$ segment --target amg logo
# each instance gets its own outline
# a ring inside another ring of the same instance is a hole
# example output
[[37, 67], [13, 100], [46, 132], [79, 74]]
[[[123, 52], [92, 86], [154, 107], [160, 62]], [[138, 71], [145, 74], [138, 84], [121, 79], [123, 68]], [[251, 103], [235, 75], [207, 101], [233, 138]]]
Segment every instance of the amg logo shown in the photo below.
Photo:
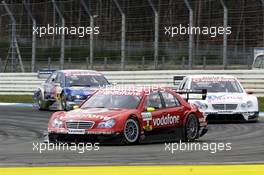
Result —
[[157, 118], [153, 119], [154, 126], [159, 126], [168, 125], [175, 124], [179, 123], [179, 116], [170, 116], [170, 114], [166, 115], [168, 116], [162, 116], [161, 118]]

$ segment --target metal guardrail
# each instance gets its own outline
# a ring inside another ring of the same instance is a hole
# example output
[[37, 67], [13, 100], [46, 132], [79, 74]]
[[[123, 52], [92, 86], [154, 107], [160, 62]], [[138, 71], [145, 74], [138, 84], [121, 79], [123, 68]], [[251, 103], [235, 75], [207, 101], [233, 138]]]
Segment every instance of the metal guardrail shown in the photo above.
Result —
[[[254, 92], [257, 96], [264, 96], [264, 70], [165, 70], [161, 71], [111, 71], [101, 72], [108, 78], [110, 82], [114, 82], [118, 84], [141, 85], [173, 86], [173, 76], [196, 74], [224, 74], [233, 75], [237, 77], [240, 81], [246, 90]], [[29, 95], [33, 94], [33, 93], [41, 83], [45, 81], [45, 79], [40, 79], [37, 77], [37, 73], [0, 73], [0, 95], [20, 95], [24, 94]]]

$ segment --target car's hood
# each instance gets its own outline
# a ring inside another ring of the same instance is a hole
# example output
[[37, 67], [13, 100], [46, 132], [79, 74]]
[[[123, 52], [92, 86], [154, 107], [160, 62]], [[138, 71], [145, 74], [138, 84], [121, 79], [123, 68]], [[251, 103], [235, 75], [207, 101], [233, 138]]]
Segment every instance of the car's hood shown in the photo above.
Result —
[[209, 104], [223, 104], [238, 103], [236, 104], [243, 102], [245, 100], [246, 96], [246, 94], [244, 93], [208, 93], [206, 98], [206, 102]]
[[100, 88], [92, 87], [84, 87], [76, 86], [74, 87], [66, 87], [65, 90], [67, 94], [74, 95], [88, 95], [92, 94], [97, 90]]
[[86, 109], [78, 109], [67, 112], [66, 111], [64, 118], [63, 116], [63, 120], [65, 120], [70, 121], [68, 120], [77, 121], [95, 121], [95, 122], [108, 120], [112, 118], [116, 118], [122, 116], [130, 111], [129, 109], [117, 109], [99, 108], [88, 108]]

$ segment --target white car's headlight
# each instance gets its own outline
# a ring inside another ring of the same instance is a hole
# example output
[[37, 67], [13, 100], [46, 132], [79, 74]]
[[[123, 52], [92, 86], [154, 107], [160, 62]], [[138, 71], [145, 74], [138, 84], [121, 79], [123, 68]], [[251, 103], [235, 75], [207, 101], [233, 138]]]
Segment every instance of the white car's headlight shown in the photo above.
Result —
[[242, 103], [240, 106], [243, 108], [249, 108], [253, 106], [253, 102], [251, 101], [247, 101], [246, 103]]
[[52, 127], [55, 128], [61, 128], [62, 127], [62, 123], [63, 123], [60, 119], [56, 118], [52, 121]]
[[195, 101], [193, 104], [199, 108], [201, 110], [206, 110], [208, 107], [209, 106], [205, 103], [203, 103], [199, 101]]
[[243, 108], [246, 108], [247, 106], [247, 104], [246, 103], [242, 103], [240, 106]]
[[116, 121], [113, 119], [109, 119], [111, 120], [100, 122], [97, 127], [98, 128], [111, 128], [115, 125]]
[[249, 108], [253, 106], [253, 102], [251, 101], [247, 101], [247, 107]]

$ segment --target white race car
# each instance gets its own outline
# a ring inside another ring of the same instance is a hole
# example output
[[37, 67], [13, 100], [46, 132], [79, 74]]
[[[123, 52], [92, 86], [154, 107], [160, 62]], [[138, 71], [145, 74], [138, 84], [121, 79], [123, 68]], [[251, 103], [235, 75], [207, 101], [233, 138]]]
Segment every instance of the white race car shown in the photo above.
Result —
[[215, 120], [220, 119], [231, 120], [235, 120], [258, 121], [259, 112], [258, 107], [258, 102], [256, 96], [249, 92], [247, 93], [239, 82], [234, 76], [228, 75], [191, 75], [183, 78], [183, 79], [178, 88], [178, 90], [198, 90], [207, 89], [207, 97], [203, 100], [189, 100], [189, 102], [199, 107], [200, 111], [202, 111], [207, 120], [213, 119]]

